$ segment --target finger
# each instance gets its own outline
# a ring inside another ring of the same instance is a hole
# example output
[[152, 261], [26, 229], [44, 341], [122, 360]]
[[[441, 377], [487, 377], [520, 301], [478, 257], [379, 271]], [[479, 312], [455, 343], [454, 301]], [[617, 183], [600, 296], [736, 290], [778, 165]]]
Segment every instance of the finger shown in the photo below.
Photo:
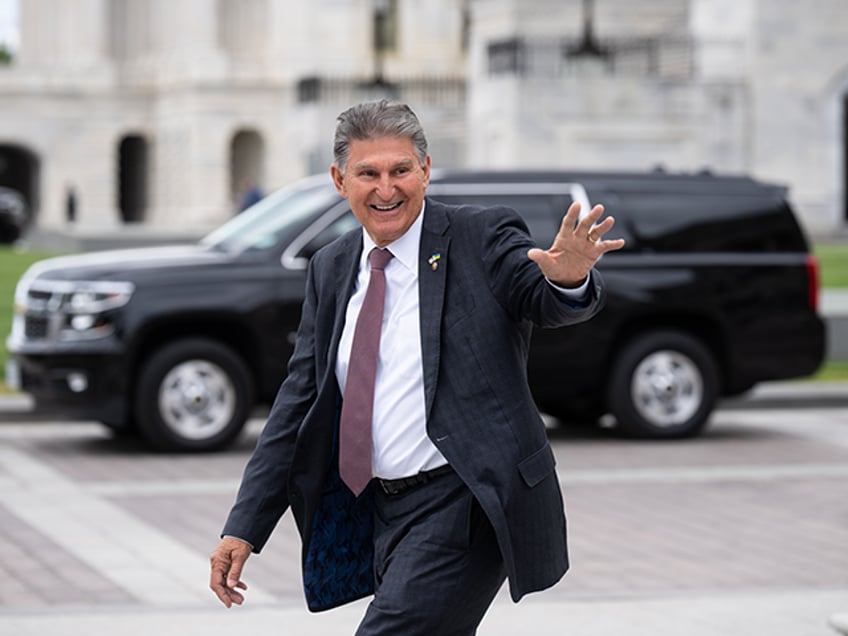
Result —
[[[586, 238], [593, 229], [593, 228], [603, 214], [604, 210], [603, 205], [599, 204], [593, 207], [580, 221], [578, 227], [575, 232], [580, 238]], [[595, 234], [596, 237], [600, 235]]]
[[581, 207], [580, 203], [575, 201], [569, 207], [562, 219], [560, 228], [557, 237], [566, 236], [574, 231], [579, 221]]
[[226, 579], [226, 584], [228, 588], [233, 589], [243, 586], [243, 589], [246, 589], [246, 585], [241, 581], [241, 576], [244, 564], [246, 559], [241, 557], [238, 553], [232, 554], [232, 559]]
[[241, 605], [244, 603], [245, 597], [239, 592], [234, 589], [229, 589], [228, 593], [232, 603], [237, 605]]
[[212, 554], [210, 558], [211, 571], [210, 576], [210, 588], [226, 607], [230, 608], [233, 603], [240, 605], [244, 600], [243, 595], [235, 590], [239, 589], [247, 590], [246, 584], [240, 580], [242, 570], [245, 562], [250, 553], [249, 546], [242, 542], [228, 538], [223, 540], [219, 546]]
[[587, 237], [591, 242], [597, 242], [614, 226], [614, 217], [608, 217], [601, 222], [595, 225], [590, 228]]
[[229, 590], [226, 585], [226, 574], [221, 565], [213, 562], [210, 583], [210, 588], [224, 605], [229, 609], [232, 605], [233, 600]]
[[598, 242], [604, 253], [612, 251], [618, 250], [624, 247], [626, 241], [622, 238], [618, 238], [620, 239], [608, 240]]

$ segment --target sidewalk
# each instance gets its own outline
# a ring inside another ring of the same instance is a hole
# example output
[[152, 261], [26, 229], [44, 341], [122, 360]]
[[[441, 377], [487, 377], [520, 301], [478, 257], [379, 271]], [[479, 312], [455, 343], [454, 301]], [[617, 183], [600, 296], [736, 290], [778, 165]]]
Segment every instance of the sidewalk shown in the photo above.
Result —
[[[555, 446], [568, 506], [574, 568], [560, 586], [513, 604], [504, 588], [483, 623], [479, 636], [839, 636], [828, 624], [830, 616], [848, 611], [845, 487], [848, 483], [848, 383], [793, 382], [764, 384], [745, 397], [720, 406], [714, 435], [673, 443], [642, 443], [588, 436], [556, 440]], [[211, 636], [291, 634], [297, 636], [350, 634], [364, 611], [367, 600], [326, 613], [310, 614], [303, 603], [297, 564], [299, 548], [291, 520], [278, 527], [274, 540], [251, 565], [247, 606], [226, 611], [206, 588], [208, 550], [231, 499], [249, 448], [221, 454], [179, 457], [137, 451], [100, 437], [96, 424], [25, 423], [0, 426], [0, 608], [0, 634], [22, 636]], [[28, 400], [7, 395], [0, 408], [27, 409]]]
[[[768, 594], [744, 594], [647, 599], [596, 600], [552, 603], [530, 597], [515, 606], [506, 598], [499, 597], [485, 618], [479, 631], [481, 636], [837, 636], [837, 632], [828, 625], [828, 618], [835, 611], [848, 606], [848, 590], [799, 591]], [[0, 611], [0, 633], [18, 636], [147, 636], [230, 636], [234, 634], [312, 636], [337, 636], [352, 633], [364, 611], [365, 600], [326, 613], [310, 614], [303, 608], [242, 607], [227, 611], [222, 607], [183, 610], [151, 608], [61, 610], [54, 613], [42, 610], [28, 614]]]
[[828, 340], [826, 360], [848, 360], [848, 289], [823, 289], [820, 295], [820, 314], [825, 317], [827, 325], [827, 334]]

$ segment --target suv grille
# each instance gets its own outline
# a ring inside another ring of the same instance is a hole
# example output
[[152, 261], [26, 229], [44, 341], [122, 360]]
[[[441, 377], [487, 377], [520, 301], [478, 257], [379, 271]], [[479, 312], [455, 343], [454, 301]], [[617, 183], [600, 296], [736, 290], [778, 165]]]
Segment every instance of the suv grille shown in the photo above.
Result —
[[25, 337], [29, 339], [43, 339], [48, 337], [48, 321], [46, 318], [40, 317], [27, 316], [25, 319], [24, 328]]

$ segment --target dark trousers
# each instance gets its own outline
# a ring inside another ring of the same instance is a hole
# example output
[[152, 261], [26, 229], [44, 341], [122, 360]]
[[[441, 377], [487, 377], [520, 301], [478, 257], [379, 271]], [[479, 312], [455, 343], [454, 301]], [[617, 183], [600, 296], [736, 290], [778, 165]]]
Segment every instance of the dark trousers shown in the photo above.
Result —
[[357, 631], [356, 636], [469, 636], [474, 634], [485, 613], [505, 580], [503, 562], [492, 527], [477, 501], [455, 473], [450, 473], [397, 495], [387, 495], [375, 483], [375, 594]]

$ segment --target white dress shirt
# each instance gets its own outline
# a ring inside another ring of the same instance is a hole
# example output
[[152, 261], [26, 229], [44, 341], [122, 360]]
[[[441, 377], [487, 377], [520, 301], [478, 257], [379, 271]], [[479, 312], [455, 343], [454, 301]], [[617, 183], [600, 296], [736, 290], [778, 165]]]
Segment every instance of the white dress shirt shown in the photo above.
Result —
[[[427, 436], [426, 427], [418, 284], [419, 249], [424, 209], [422, 205], [422, 212], [404, 235], [387, 246], [394, 256], [385, 268], [386, 293], [379, 355], [376, 374], [372, 430], [373, 474], [384, 479], [395, 479], [409, 476], [444, 465], [448, 462]], [[347, 307], [344, 327], [339, 345], [335, 372], [342, 394], [345, 387], [354, 331], [370, 278], [369, 252], [376, 246], [363, 227], [363, 247], [355, 289]], [[584, 296], [588, 285], [588, 279], [577, 289], [564, 289], [554, 286], [572, 300], [578, 300]]]

